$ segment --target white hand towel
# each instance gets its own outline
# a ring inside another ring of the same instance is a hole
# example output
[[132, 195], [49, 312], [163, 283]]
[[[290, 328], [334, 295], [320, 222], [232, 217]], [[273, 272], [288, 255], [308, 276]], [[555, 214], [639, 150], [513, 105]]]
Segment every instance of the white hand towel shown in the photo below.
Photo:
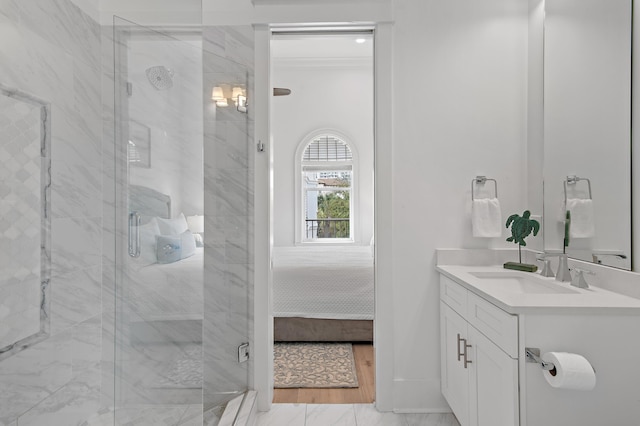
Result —
[[594, 213], [593, 200], [589, 199], [583, 199], [569, 198], [566, 202], [566, 210], [570, 211], [571, 215], [570, 232], [570, 237], [575, 238], [591, 238], [595, 236]]
[[487, 198], [483, 199], [474, 199], [472, 202], [472, 219], [473, 237], [485, 237], [492, 238], [501, 236], [503, 227], [500, 204], [497, 198]]

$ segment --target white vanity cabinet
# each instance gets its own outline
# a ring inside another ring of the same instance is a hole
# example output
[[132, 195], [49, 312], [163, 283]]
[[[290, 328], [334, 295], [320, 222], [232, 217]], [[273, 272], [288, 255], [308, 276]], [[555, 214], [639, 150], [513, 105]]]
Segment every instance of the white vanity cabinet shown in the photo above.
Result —
[[442, 392], [462, 426], [519, 426], [518, 389], [518, 317], [507, 313], [474, 294], [445, 276], [440, 277], [441, 360]]

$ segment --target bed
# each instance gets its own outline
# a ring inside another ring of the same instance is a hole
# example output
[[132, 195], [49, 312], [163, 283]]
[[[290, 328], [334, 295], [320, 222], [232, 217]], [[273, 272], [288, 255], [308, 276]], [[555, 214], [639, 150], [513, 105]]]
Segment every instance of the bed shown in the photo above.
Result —
[[[175, 334], [171, 339], [201, 339], [198, 333], [203, 319], [203, 296], [204, 252], [202, 247], [196, 247], [193, 235], [188, 229], [183, 214], [171, 219], [171, 198], [165, 194], [143, 186], [129, 185], [129, 211], [138, 213], [141, 219], [139, 230], [140, 255], [136, 258], [127, 256], [128, 268], [123, 290], [127, 304], [127, 316], [134, 335], [149, 340], [169, 340], [167, 333]], [[188, 255], [174, 259], [160, 259], [157, 252], [162, 238], [179, 238], [178, 234], [182, 234], [183, 238], [190, 238], [193, 242], [193, 246]], [[170, 225], [180, 222], [180, 229], [172, 231]], [[156, 334], [149, 329], [162, 330]]]
[[304, 246], [300, 247], [275, 247], [273, 254], [273, 289], [274, 339], [278, 341], [372, 341], [374, 309], [373, 257], [370, 246]]

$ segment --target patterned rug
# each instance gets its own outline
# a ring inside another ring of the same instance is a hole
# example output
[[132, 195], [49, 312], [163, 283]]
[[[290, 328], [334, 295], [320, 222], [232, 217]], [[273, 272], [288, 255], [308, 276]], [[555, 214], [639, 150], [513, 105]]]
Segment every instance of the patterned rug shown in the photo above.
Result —
[[193, 345], [186, 345], [178, 356], [173, 360], [166, 370], [161, 373], [162, 375], [152, 387], [171, 388], [202, 388], [203, 381], [202, 360], [202, 348], [198, 343]]
[[352, 347], [351, 343], [274, 343], [274, 370], [275, 388], [352, 388], [359, 387]]

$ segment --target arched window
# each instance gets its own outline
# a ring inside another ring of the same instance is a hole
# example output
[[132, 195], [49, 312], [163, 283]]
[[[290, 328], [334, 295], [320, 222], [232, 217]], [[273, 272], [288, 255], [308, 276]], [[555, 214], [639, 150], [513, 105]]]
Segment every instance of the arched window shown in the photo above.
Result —
[[299, 166], [300, 186], [300, 201], [299, 205], [300, 235], [299, 241], [308, 242], [340, 242], [353, 241], [354, 219], [354, 154], [352, 149], [344, 139], [334, 134], [323, 133], [306, 140], [302, 145], [302, 152], [298, 151], [298, 157], [296, 162]]

